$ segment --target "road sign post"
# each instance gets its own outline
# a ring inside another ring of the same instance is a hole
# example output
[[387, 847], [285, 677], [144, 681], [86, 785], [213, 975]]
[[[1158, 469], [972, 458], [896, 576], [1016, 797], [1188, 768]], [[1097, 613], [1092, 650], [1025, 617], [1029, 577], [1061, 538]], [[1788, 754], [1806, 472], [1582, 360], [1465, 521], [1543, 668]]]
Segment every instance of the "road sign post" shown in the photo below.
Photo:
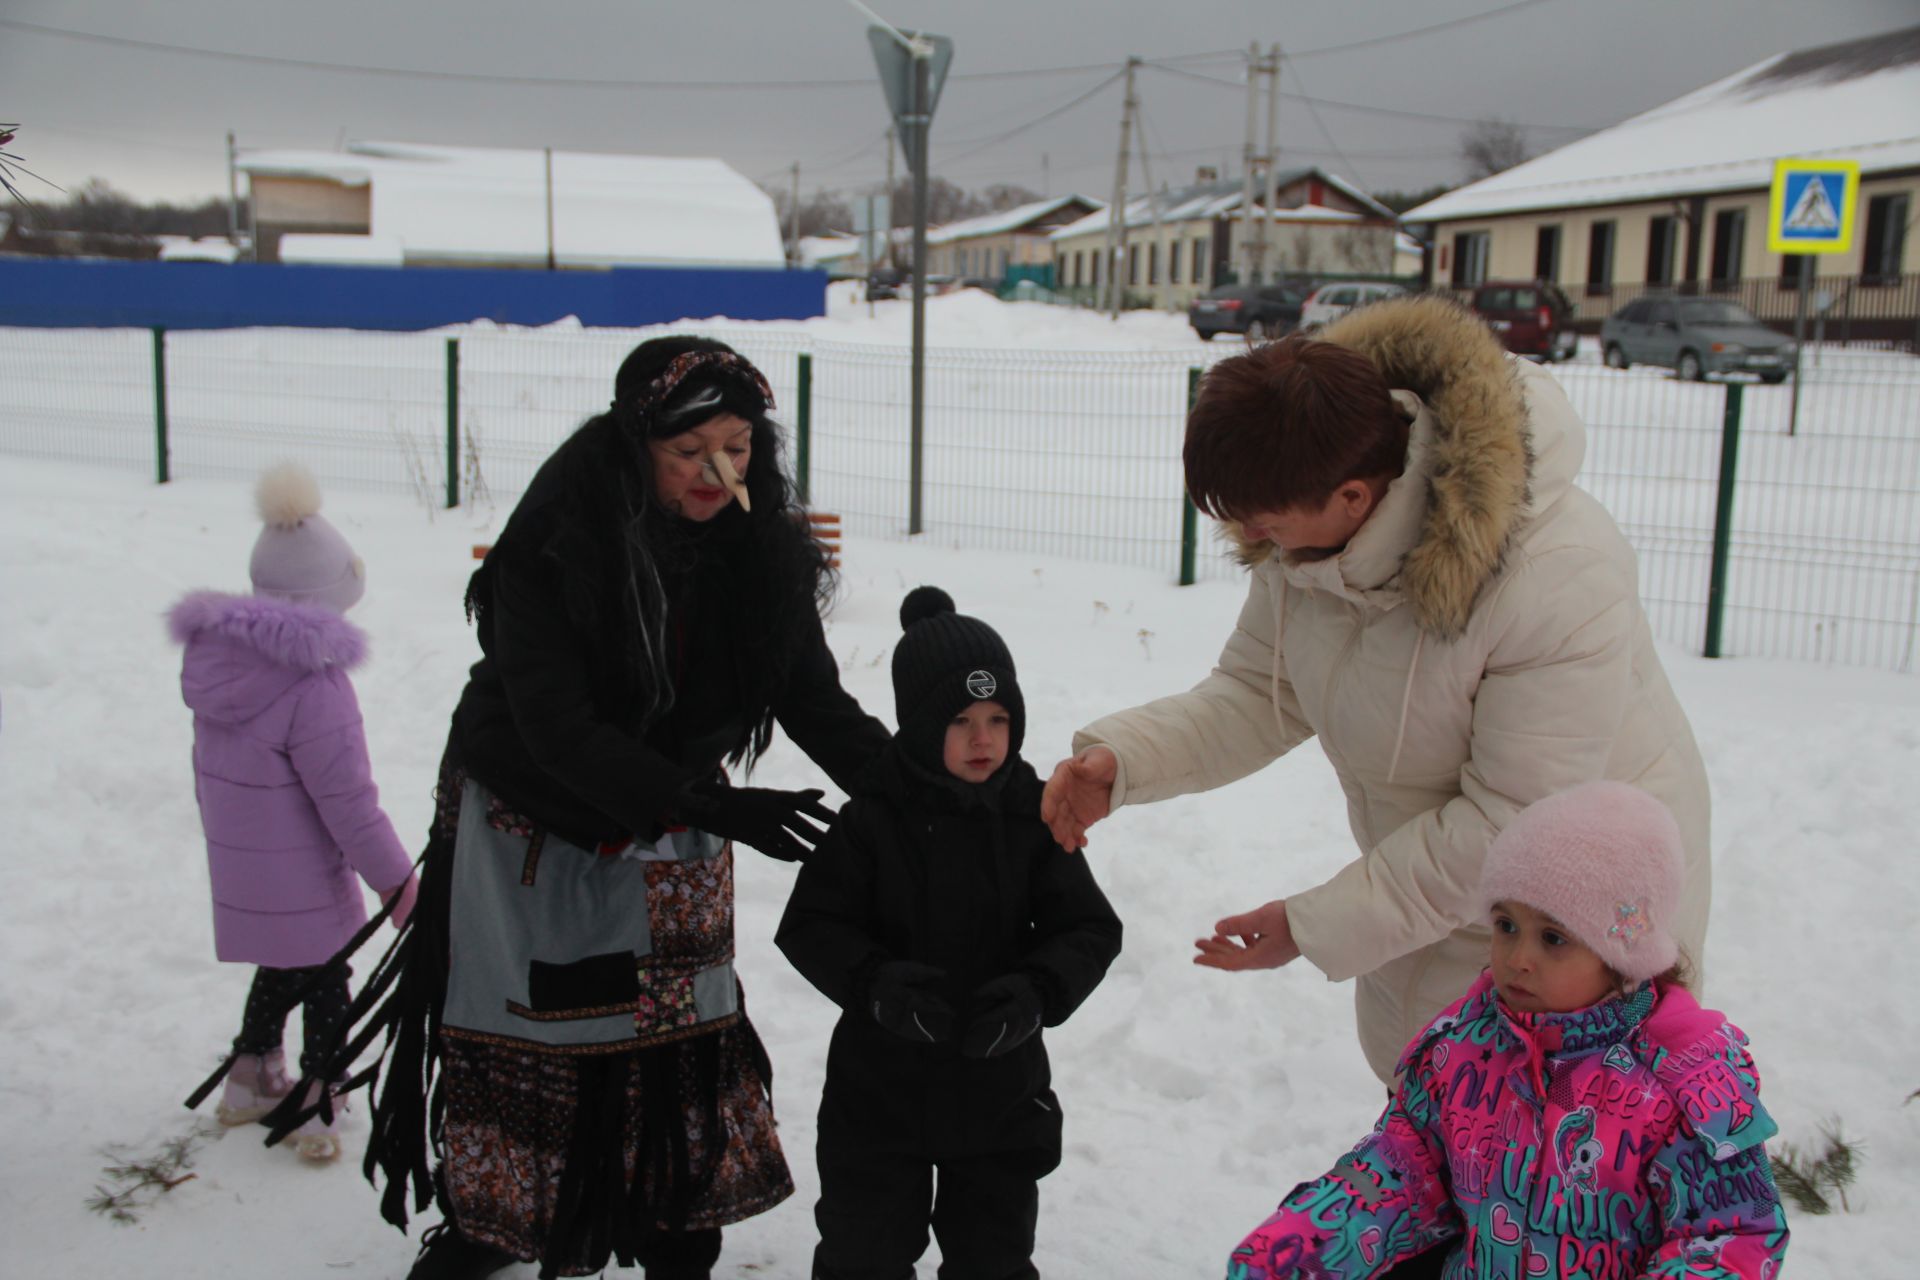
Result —
[[952, 41], [946, 37], [899, 31], [881, 24], [867, 29], [882, 84], [914, 182], [913, 279], [909, 534], [922, 533], [922, 468], [924, 387], [926, 248], [930, 124], [952, 57]]
[[1813, 255], [1845, 253], [1851, 251], [1859, 181], [1859, 164], [1853, 161], [1796, 158], [1776, 160], [1769, 201], [1768, 248], [1778, 254], [1802, 255], [1799, 264], [1792, 396], [1788, 434], [1796, 436], [1808, 301], [1814, 266]]

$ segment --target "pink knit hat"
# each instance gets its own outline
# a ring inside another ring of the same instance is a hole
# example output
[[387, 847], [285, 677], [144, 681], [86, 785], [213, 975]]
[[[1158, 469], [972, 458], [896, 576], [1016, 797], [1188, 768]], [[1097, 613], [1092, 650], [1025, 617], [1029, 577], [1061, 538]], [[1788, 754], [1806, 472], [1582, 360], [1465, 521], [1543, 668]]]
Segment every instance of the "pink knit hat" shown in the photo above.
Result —
[[255, 593], [303, 604], [315, 604], [343, 613], [360, 599], [365, 589], [365, 566], [341, 533], [319, 514], [321, 499], [317, 481], [303, 466], [286, 462], [267, 471], [256, 486], [256, 501], [264, 526], [253, 548], [249, 570]]
[[1557, 792], [1523, 809], [1499, 834], [1488, 848], [1479, 888], [1483, 911], [1500, 901], [1516, 902], [1549, 915], [1623, 978], [1638, 983], [1668, 970], [1680, 956], [1672, 928], [1682, 882], [1682, 839], [1676, 820], [1665, 805], [1645, 791], [1621, 782], [1595, 781]]

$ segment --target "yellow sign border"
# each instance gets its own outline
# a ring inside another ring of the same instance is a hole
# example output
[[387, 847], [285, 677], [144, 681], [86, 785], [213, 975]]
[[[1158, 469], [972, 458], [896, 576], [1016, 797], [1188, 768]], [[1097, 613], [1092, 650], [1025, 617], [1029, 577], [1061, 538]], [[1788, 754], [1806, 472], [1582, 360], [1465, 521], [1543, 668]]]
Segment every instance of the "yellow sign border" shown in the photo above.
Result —
[[[1860, 168], [1858, 161], [1790, 158], [1776, 160], [1769, 197], [1769, 213], [1767, 226], [1769, 251], [1780, 254], [1840, 254], [1851, 252], [1857, 211]], [[1786, 214], [1785, 204], [1787, 176], [1798, 173], [1841, 173], [1845, 176], [1838, 238], [1820, 243], [1783, 239], [1781, 234]]]

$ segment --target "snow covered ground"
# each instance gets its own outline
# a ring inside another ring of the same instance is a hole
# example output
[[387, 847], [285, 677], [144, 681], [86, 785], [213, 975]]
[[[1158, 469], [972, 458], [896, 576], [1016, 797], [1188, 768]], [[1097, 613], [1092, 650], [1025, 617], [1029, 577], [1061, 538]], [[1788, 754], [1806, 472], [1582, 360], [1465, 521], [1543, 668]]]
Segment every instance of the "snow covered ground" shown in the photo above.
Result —
[[[190, 728], [160, 614], [189, 588], [242, 588], [255, 521], [245, 480], [195, 477], [156, 487], [138, 472], [8, 456], [0, 465], [0, 802], [17, 836], [13, 888], [0, 898], [0, 1087], [2, 1272], [26, 1277], [402, 1277], [415, 1247], [378, 1220], [374, 1195], [356, 1171], [365, 1119], [352, 1122], [345, 1164], [320, 1170], [179, 1108], [235, 1031], [249, 971], [213, 962], [204, 857], [190, 779]], [[1381, 1097], [1352, 1040], [1350, 994], [1301, 963], [1276, 973], [1226, 975], [1190, 965], [1191, 944], [1218, 916], [1315, 883], [1353, 855], [1332, 770], [1314, 745], [1223, 791], [1122, 813], [1096, 830], [1090, 858], [1127, 926], [1126, 949], [1105, 984], [1069, 1024], [1048, 1036], [1067, 1119], [1065, 1164], [1043, 1184], [1038, 1265], [1055, 1280], [1219, 1276], [1227, 1249], [1296, 1181], [1319, 1172], [1370, 1125]], [[1920, 1185], [1920, 1046], [1911, 929], [1920, 912], [1912, 833], [1920, 826], [1920, 683], [1909, 676], [1762, 661], [1707, 662], [1670, 647], [1663, 655], [1698, 733], [1715, 786], [1716, 901], [1709, 996], [1749, 1031], [1785, 1137], [1808, 1142], [1831, 1116], [1862, 1142], [1864, 1162], [1848, 1216], [1795, 1217], [1789, 1276], [1894, 1278], [1911, 1274], [1911, 1213]], [[1190, 684], [1208, 668], [1241, 603], [1233, 582], [1178, 589], [1150, 570], [855, 536], [830, 637], [852, 691], [890, 720], [888, 665], [903, 591], [933, 581], [1002, 630], [1020, 661], [1030, 717], [1028, 756], [1046, 769], [1090, 717]], [[445, 721], [476, 651], [458, 605], [471, 556], [505, 511], [430, 513], [408, 495], [334, 488], [327, 509], [369, 563], [370, 593], [353, 616], [373, 637], [373, 656], [357, 681], [388, 810], [411, 842], [425, 829]], [[799, 1275], [811, 1243], [813, 1116], [833, 1009], [787, 966], [770, 941], [792, 869], [748, 853], [739, 865], [740, 970], [778, 1070], [776, 1101], [799, 1196], [729, 1234], [718, 1276]], [[194, 1174], [126, 1227], [84, 1209], [112, 1142], [146, 1154], [188, 1132], [204, 1135]], [[777, 744], [757, 777], [768, 785], [810, 785], [816, 774], [790, 746]]]

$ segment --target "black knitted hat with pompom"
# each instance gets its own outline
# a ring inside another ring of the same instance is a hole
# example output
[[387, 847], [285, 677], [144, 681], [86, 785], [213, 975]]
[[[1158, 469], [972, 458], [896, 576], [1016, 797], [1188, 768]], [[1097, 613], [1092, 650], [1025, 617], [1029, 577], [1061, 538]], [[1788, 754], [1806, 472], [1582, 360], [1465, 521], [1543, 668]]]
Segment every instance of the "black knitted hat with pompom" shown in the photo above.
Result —
[[1002, 638], [984, 621], [957, 613], [951, 596], [935, 586], [921, 586], [908, 593], [899, 611], [904, 634], [893, 652], [892, 669], [899, 737], [908, 755], [924, 768], [943, 773], [943, 753], [946, 725], [975, 701], [997, 701], [1010, 715], [1009, 760], [1018, 755], [1024, 735], [1025, 709], [1012, 656]]

